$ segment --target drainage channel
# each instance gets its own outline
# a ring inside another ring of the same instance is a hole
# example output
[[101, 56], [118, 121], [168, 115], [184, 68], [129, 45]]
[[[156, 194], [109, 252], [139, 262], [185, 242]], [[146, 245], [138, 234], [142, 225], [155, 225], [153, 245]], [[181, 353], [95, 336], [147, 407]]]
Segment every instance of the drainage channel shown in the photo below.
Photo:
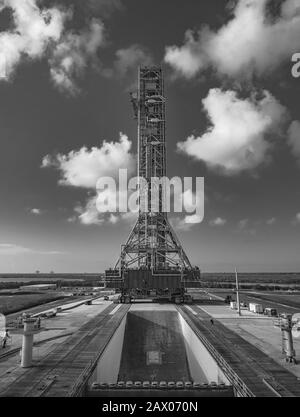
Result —
[[233, 396], [232, 386], [217, 363], [179, 312], [175, 306], [169, 305], [132, 305], [112, 337], [110, 342], [101, 356], [93, 373], [89, 379], [86, 392], [86, 396], [120, 396], [124, 395], [155, 396], [184, 396]]

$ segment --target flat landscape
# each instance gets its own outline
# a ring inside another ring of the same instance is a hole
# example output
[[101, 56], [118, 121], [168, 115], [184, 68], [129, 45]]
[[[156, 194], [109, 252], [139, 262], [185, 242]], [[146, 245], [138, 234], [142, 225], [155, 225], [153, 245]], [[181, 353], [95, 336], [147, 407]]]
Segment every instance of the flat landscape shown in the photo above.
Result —
[[53, 301], [65, 298], [61, 293], [57, 292], [46, 292], [48, 293], [28, 294], [23, 294], [19, 293], [18, 295], [0, 295], [0, 313], [6, 315], [10, 314], [26, 309], [47, 303]]
[[[249, 273], [239, 272], [238, 274], [239, 282], [248, 283], [276, 283], [289, 284], [291, 283], [300, 284], [300, 272], [296, 272], [268, 273]], [[201, 275], [204, 281], [229, 282], [235, 282], [235, 273], [207, 273], [203, 272]]]
[[[291, 314], [300, 313], [300, 295], [298, 291], [294, 293], [286, 291], [269, 291], [271, 292], [263, 291], [240, 291], [240, 302], [243, 302], [247, 304], [251, 302], [262, 304], [263, 308], [271, 307], [276, 308], [278, 313], [289, 313]], [[232, 300], [236, 302], [236, 296], [235, 291], [229, 290], [227, 291], [207, 288], [206, 290], [211, 296], [215, 296], [216, 298], [224, 300], [227, 296], [231, 296]], [[200, 298], [200, 294], [199, 296], [195, 294], [195, 296]]]

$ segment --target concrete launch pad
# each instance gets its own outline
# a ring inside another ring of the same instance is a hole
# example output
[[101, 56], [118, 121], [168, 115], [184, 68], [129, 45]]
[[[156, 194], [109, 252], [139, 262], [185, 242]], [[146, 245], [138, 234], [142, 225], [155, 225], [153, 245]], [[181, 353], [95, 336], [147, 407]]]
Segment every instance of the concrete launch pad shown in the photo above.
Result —
[[24, 372], [5, 389], [0, 392], [0, 396], [27, 396], [31, 397], [40, 396], [66, 396], [79, 395], [84, 387], [84, 382], [91, 372], [91, 368], [96, 362], [101, 355], [107, 344], [129, 309], [129, 306], [122, 306], [114, 313], [115, 307], [114, 303], [110, 305], [89, 321], [65, 341], [64, 343], [60, 344], [31, 368]]
[[[192, 306], [193, 313], [186, 307], [179, 307], [180, 312], [198, 336], [203, 342], [231, 382], [235, 385], [236, 390], [239, 395], [259, 396], [300, 396], [300, 388], [299, 379], [292, 373], [279, 364], [271, 357], [235, 332], [226, 327], [216, 319], [213, 325], [211, 323], [212, 316], [205, 312], [208, 307], [198, 306]], [[245, 320], [251, 320], [247, 317]]]
[[[142, 303], [130, 305], [114, 304], [108, 302], [99, 305], [78, 307], [78, 312], [89, 311], [90, 318], [82, 325], [70, 336], [59, 341], [34, 362], [34, 366], [26, 370], [18, 367], [18, 355], [14, 357], [16, 363], [12, 369], [6, 364], [9, 375], [0, 375], [0, 396], [136, 396], [232, 396], [233, 392], [240, 396], [300, 396], [300, 386], [298, 378], [257, 347], [220, 322], [230, 310], [223, 311], [217, 306], [194, 305], [188, 306], [176, 306], [169, 304]], [[66, 326], [68, 316], [60, 312], [57, 317], [51, 320], [51, 326], [64, 320]], [[244, 322], [250, 323], [252, 317], [245, 317]], [[0, 366], [4, 371], [5, 363], [0, 359]], [[210, 319], [215, 315], [213, 325]]]
[[[200, 342], [195, 339], [191, 340], [190, 330], [175, 306], [170, 304], [163, 305], [139, 303], [133, 304], [99, 360], [96, 368], [88, 382], [86, 395], [91, 396], [119, 396], [123, 395], [154, 396], [164, 395], [171, 396], [233, 396], [233, 391], [231, 385], [223, 373], [218, 371], [218, 366], [205, 350]], [[193, 342], [194, 348], [189, 345]]]

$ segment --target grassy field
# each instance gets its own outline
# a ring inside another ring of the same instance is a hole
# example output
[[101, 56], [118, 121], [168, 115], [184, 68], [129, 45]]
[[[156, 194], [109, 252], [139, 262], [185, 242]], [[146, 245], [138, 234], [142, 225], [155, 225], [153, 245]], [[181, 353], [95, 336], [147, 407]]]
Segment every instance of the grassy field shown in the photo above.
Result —
[[[290, 306], [295, 307], [300, 309], [300, 295], [298, 294], [277, 294], [271, 293], [273, 294], [267, 293], [258, 293], [260, 294], [255, 293], [255, 297], [266, 301], [270, 301], [282, 304], [285, 304]], [[248, 294], [251, 295], [250, 291]]]
[[24, 309], [30, 308], [42, 304], [64, 298], [60, 293], [49, 292], [45, 294], [27, 294], [9, 295], [11, 296], [6, 295], [0, 296], [0, 313], [6, 315], [14, 313]]
[[[300, 273], [239, 273], [238, 276], [240, 288], [244, 290], [270, 291], [289, 290], [291, 291], [300, 290]], [[201, 276], [202, 286], [204, 287], [218, 289], [231, 289], [235, 288], [235, 274], [231, 273], [202, 273]]]
[[[244, 283], [259, 283], [286, 284], [300, 284], [300, 273], [245, 273], [239, 272], [238, 274], [239, 282]], [[219, 282], [235, 282], [235, 273], [201, 273], [201, 278], [205, 281], [212, 282], [210, 281]]]

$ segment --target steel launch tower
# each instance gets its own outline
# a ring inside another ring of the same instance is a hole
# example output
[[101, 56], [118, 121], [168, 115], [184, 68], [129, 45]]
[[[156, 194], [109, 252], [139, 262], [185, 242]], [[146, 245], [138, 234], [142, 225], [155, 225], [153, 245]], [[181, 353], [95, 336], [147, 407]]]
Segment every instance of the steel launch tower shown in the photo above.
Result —
[[[193, 268], [175, 233], [168, 220], [167, 213], [162, 209], [165, 190], [163, 181], [153, 185], [152, 178], [160, 179], [166, 176], [166, 99], [164, 93], [164, 82], [162, 69], [158, 67], [140, 67], [138, 73], [138, 87], [137, 92], [131, 94], [131, 100], [133, 105], [135, 118], [138, 125], [138, 176], [145, 180], [140, 184], [139, 193], [140, 210], [137, 221], [130, 234], [127, 241], [121, 248], [121, 254], [113, 270], [106, 271], [106, 278], [107, 282], [115, 281], [116, 286], [123, 288], [123, 292], [132, 294], [137, 288], [143, 293], [151, 291], [160, 292], [167, 289], [169, 293], [171, 288], [182, 293], [188, 282], [199, 281], [200, 273], [199, 268]], [[153, 210], [152, 199], [155, 191], [157, 209]]]

